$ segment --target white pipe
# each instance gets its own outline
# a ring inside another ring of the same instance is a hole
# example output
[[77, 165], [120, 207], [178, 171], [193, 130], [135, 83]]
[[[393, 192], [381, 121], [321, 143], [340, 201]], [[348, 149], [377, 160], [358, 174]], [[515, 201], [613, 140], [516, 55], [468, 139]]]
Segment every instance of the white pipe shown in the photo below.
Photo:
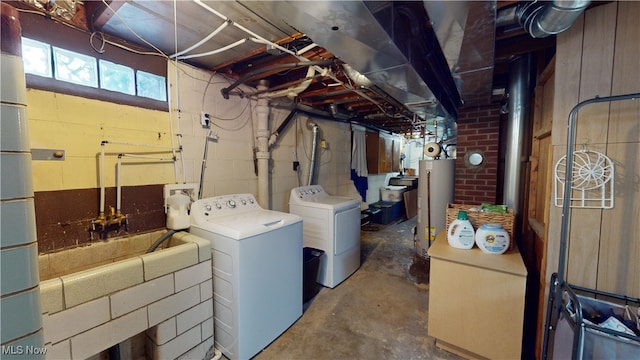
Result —
[[[174, 138], [173, 118], [171, 115], [169, 119], [170, 132], [170, 136], [172, 151], [174, 162], [173, 164], [174, 168], [174, 179], [175, 183], [178, 183], [178, 168], [176, 160], [176, 154]], [[177, 21], [177, 0], [173, 0], [174, 24], [174, 37], [175, 51], [177, 51], [178, 42]], [[179, 79], [177, 67], [176, 67], [175, 72], [176, 109], [180, 109], [179, 86]], [[182, 149], [180, 142], [180, 138], [181, 134], [179, 129], [180, 120], [180, 116], [181, 112], [177, 111], [177, 117], [176, 126], [178, 127], [178, 131], [176, 135], [178, 136], [179, 150], [180, 152]], [[174, 60], [176, 65], [177, 66], [177, 60]], [[183, 167], [183, 176], [184, 174], [184, 165]], [[169, 109], [171, 114], [171, 107], [170, 109]], [[181, 158], [183, 157], [181, 152]]]
[[248, 38], [243, 38], [231, 44], [225, 46], [221, 48], [213, 50], [208, 52], [189, 55], [185, 56], [181, 56], [177, 57], [177, 59], [182, 60], [212, 55], [222, 52], [240, 45], [246, 42]]
[[206, 164], [208, 157], [208, 152], [209, 136], [205, 136], [204, 152], [203, 155], [201, 166], [201, 170], [199, 186], [198, 199], [202, 198], [204, 183], [204, 178], [205, 174]]
[[272, 46], [275, 48], [294, 56], [299, 59], [305, 61], [310, 61], [310, 60], [299, 55], [294, 52], [268, 40], [255, 33], [239, 24], [230, 19], [223, 14], [219, 12], [205, 4], [200, 0], [194, 0], [194, 2], [213, 14], [221, 18], [226, 22], [231, 22], [234, 26], [248, 34], [254, 37], [250, 40]]
[[307, 89], [314, 79], [313, 76], [315, 72], [314, 68], [310, 65], [306, 76], [306, 80], [295, 86], [290, 87], [286, 89], [271, 92], [262, 94], [257, 97], [260, 98], [267, 98], [271, 99], [285, 96], [291, 99], [295, 98], [298, 94]]
[[[179, 151], [180, 153], [180, 160], [182, 167], [182, 182], [186, 183], [185, 176], [186, 171], [185, 168], [183, 148], [181, 142], [182, 136], [180, 128], [180, 112], [178, 112], [177, 118], [176, 123], [177, 121], [178, 133], [175, 135], [178, 139], [178, 149], [176, 150], [173, 138], [173, 124], [174, 116], [172, 111], [169, 113], [171, 145], [170, 151], [171, 150], [175, 159], [175, 151]], [[176, 83], [174, 87], [177, 95], [179, 90], [178, 80], [178, 64], [176, 59], [174, 66], [175, 74], [175, 83]], [[174, 162], [174, 172], [175, 182], [178, 183], [178, 171], [177, 162]], [[180, 109], [179, 102], [179, 96], [176, 96], [177, 100], [176, 109]], [[169, 91], [169, 104], [173, 103], [172, 102], [171, 91]]]
[[160, 145], [146, 144], [140, 144], [124, 142], [120, 142], [104, 140], [102, 142], [103, 144], [112, 145], [123, 145], [141, 147], [152, 148], [170, 150], [178, 150], [173, 147], [169, 146]]
[[303, 61], [310, 61], [310, 60], [297, 54], [297, 53], [285, 48], [280, 45], [270, 41], [258, 35], [254, 35], [254, 33], [247, 30], [246, 31], [255, 37], [249, 39], [252, 41], [258, 43], [267, 45], [272, 46], [277, 49], [289, 54]]
[[301, 55], [310, 50], [318, 46], [316, 43], [312, 43], [307, 46], [301, 49], [296, 52], [296, 55]]
[[100, 200], [99, 217], [102, 218], [104, 217], [105, 203], [105, 181], [106, 183], [105, 174], [105, 147], [106, 143], [104, 140], [101, 144], [100, 167]]
[[367, 78], [367, 77], [351, 67], [351, 66], [347, 64], [343, 64], [343, 68], [345, 71], [346, 75], [359, 85], [359, 86], [368, 87], [372, 86], [373, 84], [370, 79]]
[[[118, 155], [116, 174], [116, 213], [119, 214], [121, 213], [121, 206], [122, 170], [122, 161], [124, 157], [148, 159], [163, 161], [173, 161], [175, 165], [175, 160], [172, 158], [166, 158], [154, 156], [140, 155], [134, 154], [122, 153]], [[103, 200], [103, 197], [100, 198]]]
[[313, 179], [316, 161], [317, 145], [318, 132], [319, 128], [317, 124], [314, 123], [312, 128], [313, 134], [311, 160], [309, 170], [308, 182], [307, 185], [312, 185], [312, 181]]
[[248, 34], [254, 37], [261, 42], [267, 44], [272, 45], [279, 50], [284, 51], [292, 55], [296, 56], [294, 53], [287, 49], [266, 39], [246, 28], [230, 19], [223, 14], [219, 12], [205, 4], [200, 0], [194, 0], [194, 2], [210, 12], [221, 18], [226, 22], [231, 22], [234, 26]]
[[140, 155], [136, 154], [122, 153], [121, 156], [126, 157], [138, 158], [156, 160], [163, 161], [167, 161], [167, 162], [176, 160], [173, 158], [160, 157], [154, 156]]
[[[257, 129], [256, 133], [258, 151], [256, 153], [258, 169], [258, 203], [264, 208], [269, 209], [269, 165], [270, 155], [268, 146], [269, 128], [269, 100], [265, 98], [260, 98], [257, 102], [256, 110], [257, 114]], [[268, 88], [268, 82], [265, 80], [261, 80], [256, 88], [259, 90], [263, 90]]]
[[225, 21], [224, 23], [217, 28], [206, 37], [197, 43], [188, 48], [176, 53], [172, 55], [170, 55], [170, 59], [171, 58], [177, 57], [186, 53], [202, 45], [212, 38], [220, 32], [230, 24], [230, 21]]
[[[123, 142], [117, 142], [104, 140], [100, 144], [101, 148], [99, 166], [100, 199], [99, 212], [99, 218], [104, 218], [105, 216], [106, 179], [105, 170], [105, 148], [107, 144], [114, 145], [123, 145], [139, 147], [162, 149], [167, 150], [171, 150], [173, 154], [173, 158], [169, 159], [160, 157], [154, 157], [141, 155], [127, 154], [120, 154], [119, 161], [120, 163], [120, 156], [125, 156], [158, 160], [163, 161], [173, 161], [174, 165], [174, 171], [177, 171], [176, 166], [176, 162], [175, 149], [172, 147], [148, 144], [139, 144]], [[117, 183], [119, 180], [120, 164], [118, 164]], [[120, 196], [117, 197], [118, 204], [120, 200]], [[177, 172], [175, 175], [177, 181]], [[120, 205], [116, 205], [119, 209]]]
[[118, 157], [116, 173], [116, 212], [117, 214], [121, 214], [121, 188], [122, 166], [122, 158], [124, 154], [119, 154]]

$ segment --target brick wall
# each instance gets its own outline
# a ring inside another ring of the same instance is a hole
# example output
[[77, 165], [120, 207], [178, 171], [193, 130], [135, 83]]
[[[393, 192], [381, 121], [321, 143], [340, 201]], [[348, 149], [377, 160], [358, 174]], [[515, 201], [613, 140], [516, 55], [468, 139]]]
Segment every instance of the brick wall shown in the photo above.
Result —
[[[496, 203], [498, 181], [500, 118], [499, 104], [487, 106], [469, 108], [460, 110], [458, 119], [457, 152], [454, 195], [454, 202], [465, 204], [478, 204], [483, 202]], [[471, 168], [466, 165], [465, 156], [472, 150], [479, 150], [486, 156], [483, 164], [476, 168]]]

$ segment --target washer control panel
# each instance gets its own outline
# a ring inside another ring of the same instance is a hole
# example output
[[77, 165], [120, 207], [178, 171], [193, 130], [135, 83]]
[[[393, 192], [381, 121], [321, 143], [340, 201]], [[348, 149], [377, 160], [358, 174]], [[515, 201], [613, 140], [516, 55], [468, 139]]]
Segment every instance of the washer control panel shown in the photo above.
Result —
[[197, 200], [191, 207], [191, 216], [194, 217], [207, 219], [207, 218], [224, 216], [243, 213], [261, 208], [252, 194], [236, 194], [232, 195], [225, 195]]
[[300, 199], [308, 201], [314, 198], [327, 195], [322, 186], [318, 185], [311, 185], [305, 186], [294, 188], [291, 194]]

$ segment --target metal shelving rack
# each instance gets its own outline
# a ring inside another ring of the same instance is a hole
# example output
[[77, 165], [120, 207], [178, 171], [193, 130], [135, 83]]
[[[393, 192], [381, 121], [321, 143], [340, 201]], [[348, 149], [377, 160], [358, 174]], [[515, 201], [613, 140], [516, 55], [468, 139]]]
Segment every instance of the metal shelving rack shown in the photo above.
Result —
[[[593, 352], [594, 348], [593, 340], [598, 340], [600, 349], [606, 352], [606, 358], [625, 358], [632, 354], [636, 358], [640, 358], [640, 337], [623, 332], [600, 327], [585, 321], [582, 313], [583, 309], [596, 307], [600, 305], [614, 307], [619, 303], [640, 307], [640, 299], [625, 296], [572, 285], [566, 281], [565, 276], [571, 202], [573, 165], [569, 158], [574, 153], [575, 147], [576, 119], [578, 111], [586, 105], [597, 103], [640, 99], [640, 92], [630, 94], [605, 97], [597, 97], [578, 103], [571, 111], [569, 115], [567, 143], [567, 158], [563, 197], [560, 248], [558, 271], [552, 275], [546, 315], [542, 354], [542, 359], [548, 359], [550, 350], [559, 357], [566, 358], [568, 354], [556, 351], [556, 345], [567, 345], [566, 342], [554, 344], [558, 334], [558, 330], [569, 330], [568, 334], [572, 336], [571, 347], [568, 351], [573, 360], [597, 357]], [[606, 302], [603, 298], [610, 299], [616, 303]], [[616, 351], [620, 352], [618, 357]], [[610, 347], [612, 352], [608, 351]]]

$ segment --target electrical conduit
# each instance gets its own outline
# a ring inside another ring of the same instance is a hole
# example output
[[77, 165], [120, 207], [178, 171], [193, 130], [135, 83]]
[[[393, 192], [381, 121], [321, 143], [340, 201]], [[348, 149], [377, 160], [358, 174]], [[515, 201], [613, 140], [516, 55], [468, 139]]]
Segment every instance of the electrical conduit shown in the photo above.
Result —
[[309, 170], [309, 175], [307, 185], [312, 185], [312, 182], [315, 171], [316, 164], [317, 148], [317, 143], [319, 128], [317, 124], [313, 123], [311, 124], [313, 133], [311, 159]]

